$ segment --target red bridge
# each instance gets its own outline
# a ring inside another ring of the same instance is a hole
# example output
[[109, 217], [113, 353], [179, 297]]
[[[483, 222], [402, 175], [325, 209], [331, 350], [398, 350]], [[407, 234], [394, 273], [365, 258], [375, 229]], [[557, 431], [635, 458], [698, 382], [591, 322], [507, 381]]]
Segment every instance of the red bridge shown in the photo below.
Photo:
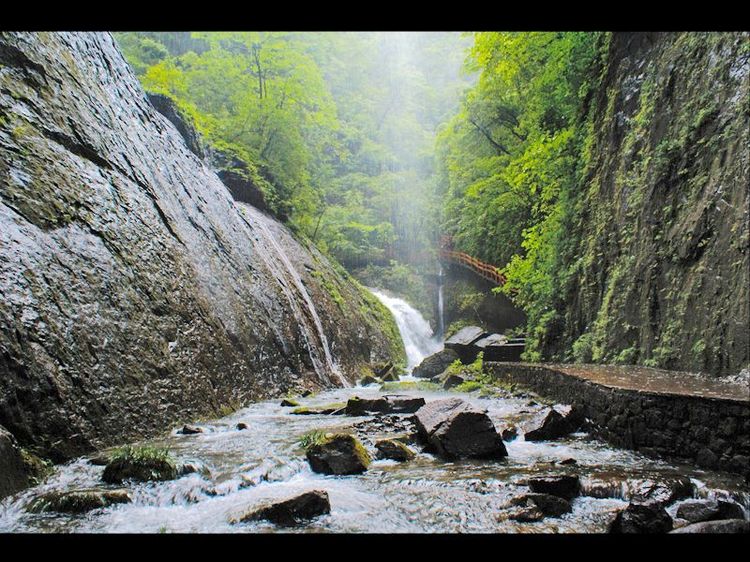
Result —
[[442, 236], [439, 252], [439, 256], [441, 260], [458, 264], [471, 270], [488, 281], [500, 286], [506, 283], [506, 277], [502, 275], [497, 267], [484, 262], [465, 253], [456, 251], [452, 249], [452, 241], [450, 237]]

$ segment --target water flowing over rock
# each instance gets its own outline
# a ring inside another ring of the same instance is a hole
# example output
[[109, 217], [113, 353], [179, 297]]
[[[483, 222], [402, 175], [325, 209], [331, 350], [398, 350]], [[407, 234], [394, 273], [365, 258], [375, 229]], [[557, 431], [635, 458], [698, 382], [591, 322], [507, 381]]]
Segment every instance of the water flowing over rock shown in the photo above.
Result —
[[292, 526], [321, 515], [330, 513], [331, 508], [328, 493], [323, 490], [314, 490], [300, 495], [259, 507], [240, 517], [239, 522], [245, 522], [261, 520], [267, 520], [282, 526]]
[[188, 148], [176, 128], [154, 109], [108, 33], [3, 33], [0, 41], [0, 287], [0, 422], [24, 445], [32, 445], [58, 462], [86, 451], [155, 434], [175, 422], [215, 413], [224, 405], [282, 394], [298, 386], [338, 386], [354, 379], [360, 365], [392, 359], [392, 344], [370, 307], [375, 304], [359, 287], [339, 275], [319, 251], [296, 240], [285, 226], [251, 206], [235, 201], [217, 175]]
[[366, 415], [374, 413], [385, 414], [401, 414], [414, 413], [426, 404], [423, 397], [414, 397], [398, 395], [386, 395], [382, 397], [371, 399], [361, 399], [357, 397], [352, 398], [347, 402], [346, 411], [347, 415], [357, 416]]
[[402, 299], [389, 296], [376, 289], [370, 289], [373, 294], [391, 311], [395, 318], [405, 347], [407, 358], [407, 371], [411, 371], [415, 367], [426, 357], [440, 350], [443, 346], [434, 336], [429, 324], [419, 312]]
[[661, 505], [656, 503], [648, 503], [644, 504], [636, 503], [630, 503], [625, 509], [619, 512], [610, 529], [610, 533], [621, 534], [629, 534], [633, 533], [654, 534], [666, 533], [672, 530], [673, 524], [671, 517]]
[[421, 437], [436, 454], [447, 458], [501, 458], [507, 456], [507, 451], [492, 422], [485, 412], [459, 398], [450, 398], [430, 402], [418, 410], [415, 415], [418, 430]]

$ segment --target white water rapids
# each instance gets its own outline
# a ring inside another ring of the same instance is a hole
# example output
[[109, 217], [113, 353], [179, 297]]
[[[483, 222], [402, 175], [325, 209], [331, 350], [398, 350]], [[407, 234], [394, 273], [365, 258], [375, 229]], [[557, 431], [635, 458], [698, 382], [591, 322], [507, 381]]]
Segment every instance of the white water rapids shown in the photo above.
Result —
[[402, 299], [390, 296], [378, 289], [368, 288], [391, 312], [395, 319], [404, 344], [407, 357], [407, 369], [409, 373], [426, 357], [441, 350], [443, 346], [442, 341], [435, 337], [429, 324], [418, 311]]

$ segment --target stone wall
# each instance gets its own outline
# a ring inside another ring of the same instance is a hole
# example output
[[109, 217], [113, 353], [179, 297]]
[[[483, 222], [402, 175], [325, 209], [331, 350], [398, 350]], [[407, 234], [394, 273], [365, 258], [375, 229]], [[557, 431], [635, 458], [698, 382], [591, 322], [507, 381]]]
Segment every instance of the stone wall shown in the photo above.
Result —
[[750, 480], [750, 401], [674, 394], [610, 387], [574, 376], [555, 367], [521, 363], [495, 363], [485, 362], [486, 371], [501, 381], [527, 387], [541, 395], [581, 408], [591, 425], [591, 430], [594, 435], [616, 446], [636, 450], [652, 456], [665, 456], [694, 463], [701, 467], [741, 473]]

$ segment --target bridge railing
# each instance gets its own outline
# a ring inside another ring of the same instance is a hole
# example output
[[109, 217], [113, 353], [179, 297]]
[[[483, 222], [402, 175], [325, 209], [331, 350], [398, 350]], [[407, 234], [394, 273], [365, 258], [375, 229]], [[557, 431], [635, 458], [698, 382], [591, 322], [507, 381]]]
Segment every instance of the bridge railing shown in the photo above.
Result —
[[439, 250], [440, 259], [456, 263], [470, 269], [480, 276], [498, 285], [503, 285], [506, 281], [506, 277], [500, 273], [496, 267], [481, 261], [465, 253], [456, 251], [444, 247]]

